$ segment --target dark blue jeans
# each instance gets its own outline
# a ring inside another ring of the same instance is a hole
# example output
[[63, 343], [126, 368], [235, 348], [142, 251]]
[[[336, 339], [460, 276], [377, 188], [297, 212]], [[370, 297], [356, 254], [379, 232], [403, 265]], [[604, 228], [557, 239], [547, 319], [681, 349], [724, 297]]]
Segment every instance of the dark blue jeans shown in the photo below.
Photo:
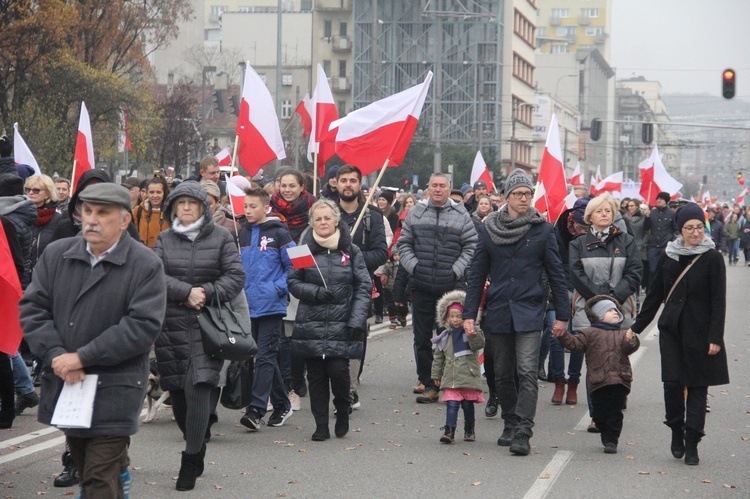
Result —
[[280, 407], [289, 408], [290, 404], [278, 362], [279, 347], [282, 334], [282, 315], [272, 315], [252, 319], [252, 331], [258, 346], [258, 350], [255, 360], [255, 369], [250, 407], [262, 417], [267, 411], [267, 402], [270, 395], [271, 403], [275, 408]]
[[548, 355], [550, 351], [550, 342], [551, 332], [555, 319], [555, 311], [548, 309], [545, 318], [545, 327], [542, 333], [539, 357], [539, 366], [543, 367]]
[[446, 402], [447, 409], [446, 410], [446, 427], [456, 428], [457, 424], [457, 419], [459, 407], [463, 408], [464, 414], [464, 419], [465, 423], [473, 423], [475, 419], [474, 402], [467, 400], [462, 400], [461, 402], [455, 401], [450, 401]]
[[[550, 374], [553, 380], [565, 379], [565, 364], [564, 349], [558, 339], [554, 336], [550, 338]], [[571, 352], [568, 367], [568, 381], [576, 383], [580, 382], [581, 370], [584, 358], [584, 352]], [[577, 334], [577, 331], [569, 331], [573, 334]]]

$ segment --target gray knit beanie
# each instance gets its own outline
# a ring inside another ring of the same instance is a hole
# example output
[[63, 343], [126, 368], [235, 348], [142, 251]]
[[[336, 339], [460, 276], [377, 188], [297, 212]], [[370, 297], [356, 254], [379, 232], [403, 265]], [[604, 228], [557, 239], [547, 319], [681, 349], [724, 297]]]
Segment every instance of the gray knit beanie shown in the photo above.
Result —
[[521, 169], [515, 169], [510, 173], [505, 182], [505, 195], [508, 195], [514, 190], [521, 187], [527, 187], [533, 192], [534, 188], [530, 177]]

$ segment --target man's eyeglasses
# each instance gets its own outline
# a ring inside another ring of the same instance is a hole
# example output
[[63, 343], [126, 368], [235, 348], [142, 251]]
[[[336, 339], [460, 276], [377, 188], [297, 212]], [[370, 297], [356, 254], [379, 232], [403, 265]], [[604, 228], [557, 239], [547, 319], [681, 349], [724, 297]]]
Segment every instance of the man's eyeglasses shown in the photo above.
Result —
[[697, 225], [695, 226], [683, 226], [682, 230], [683, 230], [690, 233], [697, 232], [702, 232], [706, 229], [704, 225]]
[[24, 191], [28, 194], [29, 193], [39, 194], [42, 190], [41, 188], [35, 188], [25, 187]]
[[533, 193], [529, 191], [517, 192], [519, 191], [515, 191], [510, 194], [514, 197], [514, 198], [519, 200], [523, 198], [531, 199], [533, 195]]

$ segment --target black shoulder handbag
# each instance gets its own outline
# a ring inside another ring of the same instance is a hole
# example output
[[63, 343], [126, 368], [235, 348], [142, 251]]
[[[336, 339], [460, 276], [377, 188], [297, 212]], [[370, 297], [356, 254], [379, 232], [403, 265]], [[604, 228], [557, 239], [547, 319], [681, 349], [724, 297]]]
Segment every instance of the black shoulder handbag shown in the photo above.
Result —
[[239, 314], [232, 310], [227, 303], [221, 304], [215, 292], [211, 304], [206, 304], [197, 316], [201, 332], [203, 347], [206, 354], [219, 359], [234, 361], [248, 360], [254, 356], [258, 349], [257, 345], [252, 335], [250, 323]]

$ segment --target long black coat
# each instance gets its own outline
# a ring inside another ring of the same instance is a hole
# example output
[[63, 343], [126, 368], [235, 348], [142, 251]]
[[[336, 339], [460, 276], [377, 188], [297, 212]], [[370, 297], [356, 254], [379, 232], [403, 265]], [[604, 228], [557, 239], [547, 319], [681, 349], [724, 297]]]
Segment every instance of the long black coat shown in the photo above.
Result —
[[[723, 257], [718, 251], [711, 249], [701, 256], [679, 283], [666, 303], [658, 321], [662, 371], [662, 381], [678, 381], [684, 386], [711, 386], [729, 383], [727, 359], [724, 341], [724, 332], [726, 301], [726, 271]], [[650, 324], [677, 278], [693, 256], [681, 256], [679, 262], [662, 254], [655, 276], [641, 310], [632, 327], [633, 332], [640, 333]], [[713, 356], [708, 356], [709, 342], [722, 346], [720, 352]]]
[[[303, 234], [299, 244], [308, 244], [320, 270], [314, 266], [290, 271], [287, 280], [290, 293], [300, 299], [292, 339], [292, 347], [297, 354], [304, 358], [361, 358], [364, 352], [363, 342], [366, 332], [366, 325], [372, 289], [372, 282], [367, 271], [362, 253], [351, 241], [348, 228], [343, 220], [339, 223], [340, 239], [337, 252], [320, 247], [314, 239], [312, 228]], [[326, 285], [335, 295], [331, 303], [322, 303], [316, 299], [316, 292], [324, 286], [320, 273], [324, 275]]]
[[184, 182], [169, 194], [164, 206], [165, 213], [171, 213], [173, 203], [178, 197], [188, 196], [196, 198], [204, 204], [203, 227], [194, 241], [170, 229], [159, 234], [154, 251], [163, 262], [167, 285], [167, 308], [163, 329], [156, 342], [156, 354], [161, 386], [164, 390], [184, 390], [188, 366], [193, 365], [191, 384], [206, 383], [217, 386], [223, 361], [210, 357], [204, 353], [197, 317], [199, 311], [186, 306], [192, 287], [203, 287], [206, 294], [206, 303], [211, 303], [215, 294], [221, 303], [228, 302], [243, 290], [245, 275], [237, 247], [228, 231], [214, 224], [205, 193], [196, 182]]

